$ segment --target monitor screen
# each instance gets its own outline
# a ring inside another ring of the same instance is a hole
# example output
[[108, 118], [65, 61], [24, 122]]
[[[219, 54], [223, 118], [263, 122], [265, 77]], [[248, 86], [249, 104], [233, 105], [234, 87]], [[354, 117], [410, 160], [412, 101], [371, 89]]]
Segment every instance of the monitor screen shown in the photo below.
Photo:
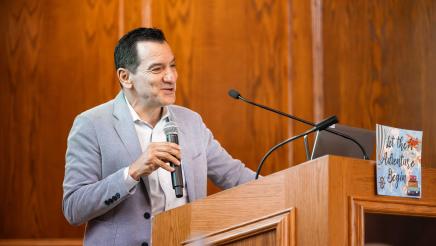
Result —
[[[360, 148], [353, 142], [340, 136], [334, 134], [326, 131], [317, 132], [311, 157], [313, 159], [326, 155], [335, 155], [352, 157], [364, 159], [363, 154]], [[366, 152], [369, 157], [371, 157], [374, 147], [376, 140], [376, 135], [374, 131], [337, 124], [329, 127], [334, 130], [345, 134], [353, 138], [362, 145]]]

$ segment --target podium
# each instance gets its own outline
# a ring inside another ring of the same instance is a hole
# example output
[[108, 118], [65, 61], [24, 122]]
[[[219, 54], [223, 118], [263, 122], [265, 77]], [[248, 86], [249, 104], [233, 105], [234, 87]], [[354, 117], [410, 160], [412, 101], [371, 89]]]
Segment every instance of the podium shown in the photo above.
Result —
[[325, 156], [270, 175], [234, 188], [226, 190], [194, 202], [160, 214], [153, 219], [153, 245], [365, 245], [365, 214], [385, 214], [436, 218], [436, 169], [422, 168], [422, 199], [380, 196], [376, 195], [375, 162], [335, 156]]

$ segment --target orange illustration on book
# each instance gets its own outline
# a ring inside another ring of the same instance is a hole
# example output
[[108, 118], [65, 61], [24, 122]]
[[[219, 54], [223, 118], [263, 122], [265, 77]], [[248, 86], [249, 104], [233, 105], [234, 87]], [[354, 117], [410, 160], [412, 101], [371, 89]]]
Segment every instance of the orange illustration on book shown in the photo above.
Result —
[[407, 137], [409, 137], [409, 141], [408, 139], [407, 143], [410, 147], [411, 149], [413, 148], [417, 149], [416, 148], [419, 143], [418, 139], [417, 138], [413, 138], [413, 137], [407, 134]]

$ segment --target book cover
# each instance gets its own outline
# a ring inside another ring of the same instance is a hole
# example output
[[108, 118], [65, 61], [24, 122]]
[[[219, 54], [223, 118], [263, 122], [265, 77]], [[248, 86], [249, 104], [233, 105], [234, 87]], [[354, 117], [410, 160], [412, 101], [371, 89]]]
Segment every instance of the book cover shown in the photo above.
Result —
[[377, 141], [376, 148], [376, 158], [377, 166], [376, 171], [377, 181], [377, 194], [380, 195], [419, 198], [421, 197], [421, 163], [422, 141], [422, 131], [417, 131], [401, 129], [377, 124], [376, 129], [376, 137]]

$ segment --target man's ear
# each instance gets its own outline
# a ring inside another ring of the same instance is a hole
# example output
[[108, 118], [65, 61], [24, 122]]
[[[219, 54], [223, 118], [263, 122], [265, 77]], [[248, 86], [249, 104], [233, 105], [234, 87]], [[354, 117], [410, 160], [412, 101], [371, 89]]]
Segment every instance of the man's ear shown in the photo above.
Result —
[[123, 88], [127, 88], [128, 89], [132, 88], [133, 85], [130, 76], [130, 71], [124, 68], [118, 68], [117, 71], [117, 75], [121, 85], [122, 85]]

